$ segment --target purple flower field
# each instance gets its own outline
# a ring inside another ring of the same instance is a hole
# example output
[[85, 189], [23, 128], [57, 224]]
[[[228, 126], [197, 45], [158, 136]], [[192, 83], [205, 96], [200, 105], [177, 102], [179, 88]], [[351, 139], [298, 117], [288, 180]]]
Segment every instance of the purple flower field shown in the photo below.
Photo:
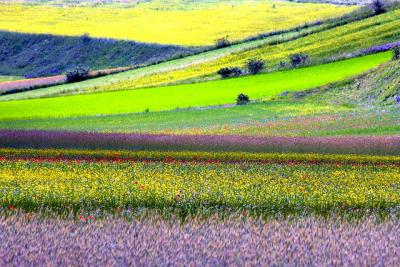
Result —
[[128, 221], [120, 218], [95, 220], [82, 218], [78, 220], [39, 217], [26, 215], [19, 216], [9, 216], [0, 218], [0, 266], [7, 266], [171, 266], [344, 266], [398, 266], [400, 262], [400, 225], [393, 219], [379, 223], [370, 218], [357, 223], [341, 222], [332, 219], [326, 220], [311, 217], [302, 219], [261, 221], [242, 217], [224, 221], [220, 219], [194, 220], [182, 224], [173, 219], [163, 220], [153, 216], [132, 221]]
[[28, 130], [0, 130], [0, 147], [7, 148], [60, 148], [83, 149], [113, 149], [134, 150], [183, 151], [187, 150], [192, 151], [232, 151], [255, 152], [300, 153], [339, 154], [359, 154], [382, 155], [400, 155], [400, 136], [354, 136], [332, 137], [263, 137], [228, 135], [174, 135], [134, 134], [73, 132]]

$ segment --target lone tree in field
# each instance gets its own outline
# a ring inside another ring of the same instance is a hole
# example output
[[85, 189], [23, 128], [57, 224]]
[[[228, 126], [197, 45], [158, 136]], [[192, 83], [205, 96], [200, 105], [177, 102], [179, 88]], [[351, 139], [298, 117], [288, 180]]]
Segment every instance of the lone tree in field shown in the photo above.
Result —
[[78, 66], [73, 70], [66, 73], [67, 82], [70, 83], [82, 81], [87, 79], [90, 78], [90, 73], [89, 69]]
[[400, 58], [400, 44], [399, 46], [395, 46], [393, 49], [393, 60], [399, 60]]
[[296, 67], [303, 66], [307, 64], [309, 60], [308, 55], [303, 53], [298, 53], [300, 54], [296, 54], [290, 55], [291, 66]]
[[227, 68], [222, 68], [216, 73], [218, 74], [223, 78], [236, 77], [240, 76], [242, 74], [242, 70], [240, 68], [236, 67], [229, 67]]
[[228, 34], [227, 36], [216, 40], [215, 46], [218, 48], [221, 48], [229, 46], [231, 44], [228, 38]]
[[384, 3], [380, 0], [374, 0], [371, 4], [373, 10], [376, 15], [378, 15], [386, 12], [386, 9], [384, 7]]
[[242, 93], [238, 95], [236, 99], [236, 104], [239, 105], [244, 105], [248, 103], [250, 101], [248, 96]]
[[247, 63], [247, 67], [250, 73], [254, 75], [259, 73], [264, 69], [265, 65], [264, 61], [257, 59], [252, 59]]

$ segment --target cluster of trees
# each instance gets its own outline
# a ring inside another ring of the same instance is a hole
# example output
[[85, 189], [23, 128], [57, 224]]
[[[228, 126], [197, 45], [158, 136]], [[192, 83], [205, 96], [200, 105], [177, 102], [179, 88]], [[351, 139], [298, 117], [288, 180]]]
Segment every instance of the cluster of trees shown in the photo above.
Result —
[[66, 74], [67, 82], [70, 83], [82, 81], [87, 79], [90, 78], [90, 70], [87, 68], [83, 68], [85, 67], [77, 66], [79, 67], [74, 67], [76, 68], [72, 70], [67, 72]]

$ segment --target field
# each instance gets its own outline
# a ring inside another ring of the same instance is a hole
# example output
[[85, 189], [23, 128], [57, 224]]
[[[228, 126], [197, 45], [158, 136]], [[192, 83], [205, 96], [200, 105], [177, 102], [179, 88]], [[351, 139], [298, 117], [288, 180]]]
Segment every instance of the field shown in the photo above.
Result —
[[[182, 215], [189, 214], [208, 213], [214, 210], [228, 211], [246, 210], [260, 215], [309, 214], [328, 214], [332, 212], [387, 212], [399, 205], [398, 182], [400, 177], [398, 157], [358, 157], [286, 154], [281, 156], [277, 155], [226, 154], [176, 153], [149, 153], [133, 154], [133, 158], [118, 152], [104, 153], [87, 153], [90, 159], [80, 156], [79, 151], [67, 153], [63, 159], [63, 152], [50, 151], [49, 157], [43, 159], [33, 151], [14, 151], [2, 150], [1, 173], [1, 186], [4, 190], [1, 200], [1, 206], [35, 210], [45, 207], [62, 212], [68, 210], [81, 211], [112, 210], [118, 208], [147, 208], [162, 211], [173, 210]], [[107, 163], [107, 156], [114, 160]], [[266, 163], [252, 164], [257, 161]]]
[[[62, 35], [80, 35], [87, 33], [94, 37], [98, 37], [133, 40], [142, 42], [153, 43], [198, 46], [213, 45], [216, 39], [229, 35], [229, 39], [233, 41], [262, 33], [285, 29], [320, 20], [344, 14], [355, 9], [354, 7], [340, 6], [321, 4], [312, 4], [277, 2], [266, 0], [254, 1], [256, 2], [238, 1], [231, 1], [220, 3], [212, 1], [200, 4], [196, 2], [176, 1], [173, 4], [161, 1], [152, 1], [140, 4], [134, 7], [62, 7], [38, 5], [1, 4], [1, 18], [0, 29], [10, 31], [32, 33], [48, 33]], [[306, 18], [296, 14], [307, 14]]]
[[[0, 32], [0, 79], [0, 251], [0, 265], [23, 266], [160, 266], [397, 266], [399, 261], [400, 175], [400, 4], [376, 1], [370, 5], [360, 2], [358, 6], [315, 3], [299, 3], [291, 1], [249, 0], [204, 1], [118, 0], [82, 1], [53, 0], [31, 3], [27, 0], [16, 3], [0, 0], [0, 29], [11, 32]], [[63, 74], [68, 67], [88, 63], [103, 69], [73, 74], [73, 81]], [[238, 67], [243, 71], [238, 77], [222, 78], [216, 72], [225, 67]], [[38, 75], [58, 70], [61, 75], [21, 80], [21, 75]], [[227, 35], [232, 44], [225, 47], [215, 47], [215, 40]], [[247, 62], [252, 59], [257, 70], [252, 72]], [[308, 59], [298, 63], [301, 55]]]
[[[153, 111], [168, 110], [198, 106], [220, 105], [234, 103], [236, 96], [240, 93], [246, 93], [253, 99], [259, 99], [273, 97], [285, 91], [298, 91], [323, 85], [352, 77], [389, 60], [392, 56], [391, 52], [383, 53], [336, 62], [323, 65], [245, 77], [234, 79], [219, 80], [210, 82], [135, 90], [74, 96], [14, 101], [5, 101], [0, 103], [0, 120], [13, 119], [55, 117], [64, 117], [103, 114], [115, 114], [139, 112], [143, 112], [147, 109]], [[29, 115], [23, 112], [29, 110]], [[317, 75], [318, 79], [311, 79]], [[111, 103], [120, 103], [115, 106]], [[286, 83], [281, 83], [283, 78]]]
[[[261, 261], [276, 265], [304, 265], [311, 266], [330, 265], [352, 265], [356, 263], [363, 265], [378, 265], [382, 264], [395, 265], [399, 261], [398, 242], [399, 223], [396, 219], [381, 224], [370, 218], [357, 223], [339, 222], [335, 219], [325, 220], [318, 218], [310, 218], [289, 222], [282, 220], [275, 220], [266, 222], [249, 218], [245, 216], [233, 218], [228, 221], [222, 222], [216, 218], [208, 221], [191, 220], [182, 227], [179, 220], [173, 219], [166, 222], [158, 216], [151, 216], [131, 221], [109, 218], [99, 222], [83, 215], [79, 220], [50, 218], [45, 219], [34, 216], [25, 216], [19, 215], [1, 220], [3, 238], [0, 244], [0, 264], [5, 265], [16, 262], [21, 265], [52, 265], [55, 257], [59, 265], [156, 265], [193, 265], [197, 266], [212, 265], [242, 265], [250, 263], [256, 265]], [[16, 236], [16, 231], [22, 235]], [[62, 255], [72, 255], [67, 258]]]

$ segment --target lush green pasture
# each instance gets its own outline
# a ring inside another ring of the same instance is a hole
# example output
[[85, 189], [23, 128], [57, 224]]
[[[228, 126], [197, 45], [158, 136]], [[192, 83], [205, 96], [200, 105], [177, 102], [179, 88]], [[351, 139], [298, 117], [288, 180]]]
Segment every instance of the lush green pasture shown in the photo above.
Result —
[[114, 114], [144, 112], [147, 108], [151, 111], [169, 110], [177, 108], [217, 105], [234, 103], [236, 96], [240, 93], [246, 93], [253, 99], [259, 99], [272, 97], [285, 91], [296, 91], [319, 86], [352, 77], [389, 60], [393, 56], [391, 52], [377, 54], [311, 67], [258, 75], [193, 84], [113, 92], [84, 95], [15, 101], [5, 101], [0, 103], [0, 119], [45, 118], [78, 116], [104, 114]]
[[293, 162], [290, 154], [280, 156], [284, 161], [277, 163], [256, 164], [244, 161], [240, 164], [221, 162], [208, 163], [202, 162], [176, 162], [170, 158], [163, 162], [105, 162], [99, 163], [83, 161], [67, 161], [35, 160], [31, 161], [19, 160], [0, 160], [0, 188], [2, 192], [0, 206], [33, 210], [48, 208], [58, 210], [62, 212], [74, 210], [112, 210], [124, 208], [149, 208], [161, 211], [174, 211], [184, 214], [230, 210], [236, 211], [245, 210], [265, 215], [294, 214], [325, 214], [337, 212], [388, 212], [400, 204], [398, 189], [400, 178], [400, 169], [395, 167], [399, 159], [384, 157], [381, 163], [378, 156], [371, 161], [365, 158], [358, 163], [339, 158], [331, 163]]
[[80, 35], [87, 33], [92, 36], [131, 40], [154, 43], [188, 45], [213, 45], [216, 39], [227, 36], [232, 40], [238, 40], [261, 33], [285, 29], [311, 22], [341, 15], [356, 9], [352, 6], [340, 6], [325, 4], [294, 3], [264, 0], [256, 1], [229, 1], [224, 3], [216, 1], [202, 2], [175, 1], [169, 4], [165, 1], [152, 1], [140, 4], [134, 7], [111, 7], [105, 6], [89, 7], [63, 7], [39, 5], [2, 4], [0, 8], [1, 12], [0, 30], [34, 33], [47, 33], [63, 35]]
[[303, 117], [308, 115], [313, 116], [320, 114], [343, 112], [347, 112], [353, 109], [346, 106], [338, 106], [325, 104], [309, 103], [290, 101], [269, 101], [271, 102], [249, 104], [249, 105], [199, 109], [192, 109], [172, 111], [166, 111], [131, 114], [124, 114], [97, 116], [89, 116], [61, 118], [52, 118], [21, 120], [0, 120], [0, 128], [7, 129], [32, 129], [55, 130], [80, 131], [121, 132], [139, 132], [166, 133], [170, 132], [179, 133], [183, 132], [188, 133], [193, 133], [210, 132], [217, 133], [219, 129], [228, 127], [233, 131], [236, 126], [240, 128], [270, 121], [281, 120], [286, 120], [291, 117]]

